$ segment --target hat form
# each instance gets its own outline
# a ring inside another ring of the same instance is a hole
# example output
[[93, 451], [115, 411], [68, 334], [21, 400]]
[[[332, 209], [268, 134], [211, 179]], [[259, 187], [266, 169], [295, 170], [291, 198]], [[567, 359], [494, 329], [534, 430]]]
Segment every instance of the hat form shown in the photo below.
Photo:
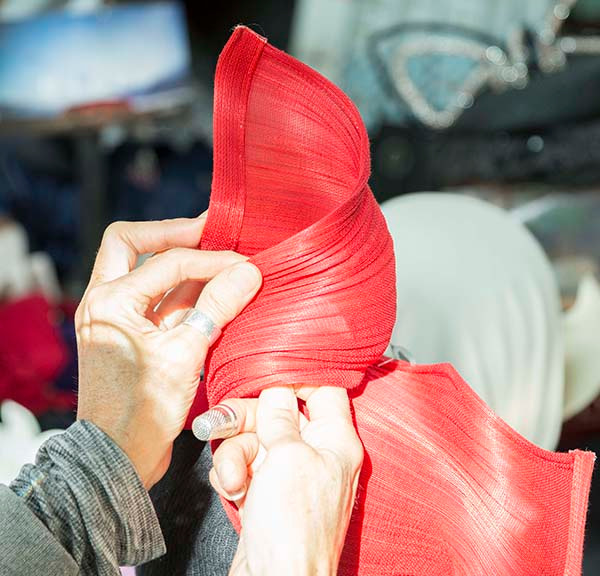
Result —
[[[594, 454], [577, 451], [566, 454], [549, 453], [527, 442], [492, 412], [448, 365], [414, 366], [381, 358], [393, 329], [396, 297], [393, 244], [382, 215], [367, 185], [369, 170], [368, 139], [358, 112], [344, 94], [313, 70], [272, 47], [251, 31], [241, 26], [234, 31], [218, 62], [215, 83], [215, 140], [213, 189], [201, 247], [209, 250], [232, 249], [247, 255], [263, 272], [263, 287], [254, 301], [225, 330], [208, 357], [206, 368], [207, 397], [211, 406], [228, 397], [256, 396], [268, 386], [305, 384], [344, 386], [350, 391], [357, 429], [366, 451], [355, 506], [338, 572], [341, 576], [398, 574], [515, 576], [547, 574], [577, 574], [580, 570], [586, 507]], [[237, 530], [240, 526], [236, 508], [226, 502], [226, 510]], [[191, 410], [189, 422], [203, 408], [200, 399]]]
[[390, 345], [405, 347], [413, 361], [426, 364], [449, 362], [488, 405], [518, 432], [542, 448], [552, 449], [556, 447], [562, 423], [565, 363], [559, 290], [548, 258], [532, 234], [510, 214], [498, 207], [473, 197], [444, 193], [417, 193], [394, 198], [381, 205], [396, 248], [397, 276], [397, 318]]

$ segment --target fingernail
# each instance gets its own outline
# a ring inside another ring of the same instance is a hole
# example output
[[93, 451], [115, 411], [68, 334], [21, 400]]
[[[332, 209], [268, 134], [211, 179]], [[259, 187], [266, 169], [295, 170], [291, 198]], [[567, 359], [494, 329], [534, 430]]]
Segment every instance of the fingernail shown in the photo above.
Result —
[[231, 494], [227, 493], [227, 499], [234, 502], [241, 499], [246, 493], [246, 489], [244, 488], [238, 492]]
[[260, 272], [256, 266], [247, 262], [243, 262], [232, 267], [229, 273], [229, 279], [243, 292], [248, 293], [255, 290], [262, 280]]

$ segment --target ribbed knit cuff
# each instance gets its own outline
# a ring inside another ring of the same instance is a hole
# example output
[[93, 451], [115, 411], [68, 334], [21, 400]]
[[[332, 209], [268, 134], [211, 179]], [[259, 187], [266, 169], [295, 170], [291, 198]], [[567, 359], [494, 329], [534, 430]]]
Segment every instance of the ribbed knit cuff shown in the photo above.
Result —
[[80, 420], [63, 433], [51, 438], [43, 445], [38, 453], [35, 465], [26, 465], [11, 486], [12, 491], [19, 495], [69, 552], [84, 571], [88, 570], [95, 574], [110, 575], [118, 573], [118, 565], [134, 565], [144, 563], [165, 553], [166, 549], [158, 521], [149, 496], [130, 461], [124, 453], [108, 436], [92, 423]]

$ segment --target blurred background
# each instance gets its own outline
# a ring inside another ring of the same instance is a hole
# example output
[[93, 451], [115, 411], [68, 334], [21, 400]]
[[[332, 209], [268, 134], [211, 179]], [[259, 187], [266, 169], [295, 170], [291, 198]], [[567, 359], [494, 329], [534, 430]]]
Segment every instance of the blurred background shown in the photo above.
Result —
[[[370, 134], [372, 157], [371, 185], [379, 202], [412, 192], [449, 191], [481, 198], [508, 210], [538, 238], [552, 264], [565, 311], [573, 305], [581, 279], [599, 278], [600, 251], [600, 0], [231, 0], [219, 3], [76, 0], [0, 0], [0, 401], [13, 400], [0, 408], [0, 481], [7, 482], [50, 430], [64, 429], [73, 421], [77, 386], [73, 313], [83, 292], [104, 227], [113, 220], [145, 220], [197, 215], [208, 207], [212, 166], [212, 94], [215, 63], [234, 25], [242, 22], [334, 81], [356, 102]], [[596, 398], [565, 422], [559, 449], [588, 448], [600, 451], [600, 399]], [[590, 576], [600, 571], [600, 479], [596, 476], [591, 501], [584, 575]], [[600, 299], [588, 315], [600, 358]], [[600, 372], [592, 375], [600, 389]]]

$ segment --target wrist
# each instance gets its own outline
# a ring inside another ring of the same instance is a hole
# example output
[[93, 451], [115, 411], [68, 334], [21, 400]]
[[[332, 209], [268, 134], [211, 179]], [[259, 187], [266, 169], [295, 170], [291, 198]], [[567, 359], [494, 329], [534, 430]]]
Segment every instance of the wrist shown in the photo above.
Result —
[[147, 430], [147, 425], [130, 418], [122, 417], [114, 413], [107, 413], [95, 414], [91, 411], [80, 409], [77, 416], [78, 421], [88, 422], [92, 424], [104, 433], [122, 452], [126, 456], [142, 484], [147, 491], [162, 478], [168, 467], [171, 458], [165, 459], [170, 453], [168, 446], [164, 447], [156, 440], [157, 434]]

